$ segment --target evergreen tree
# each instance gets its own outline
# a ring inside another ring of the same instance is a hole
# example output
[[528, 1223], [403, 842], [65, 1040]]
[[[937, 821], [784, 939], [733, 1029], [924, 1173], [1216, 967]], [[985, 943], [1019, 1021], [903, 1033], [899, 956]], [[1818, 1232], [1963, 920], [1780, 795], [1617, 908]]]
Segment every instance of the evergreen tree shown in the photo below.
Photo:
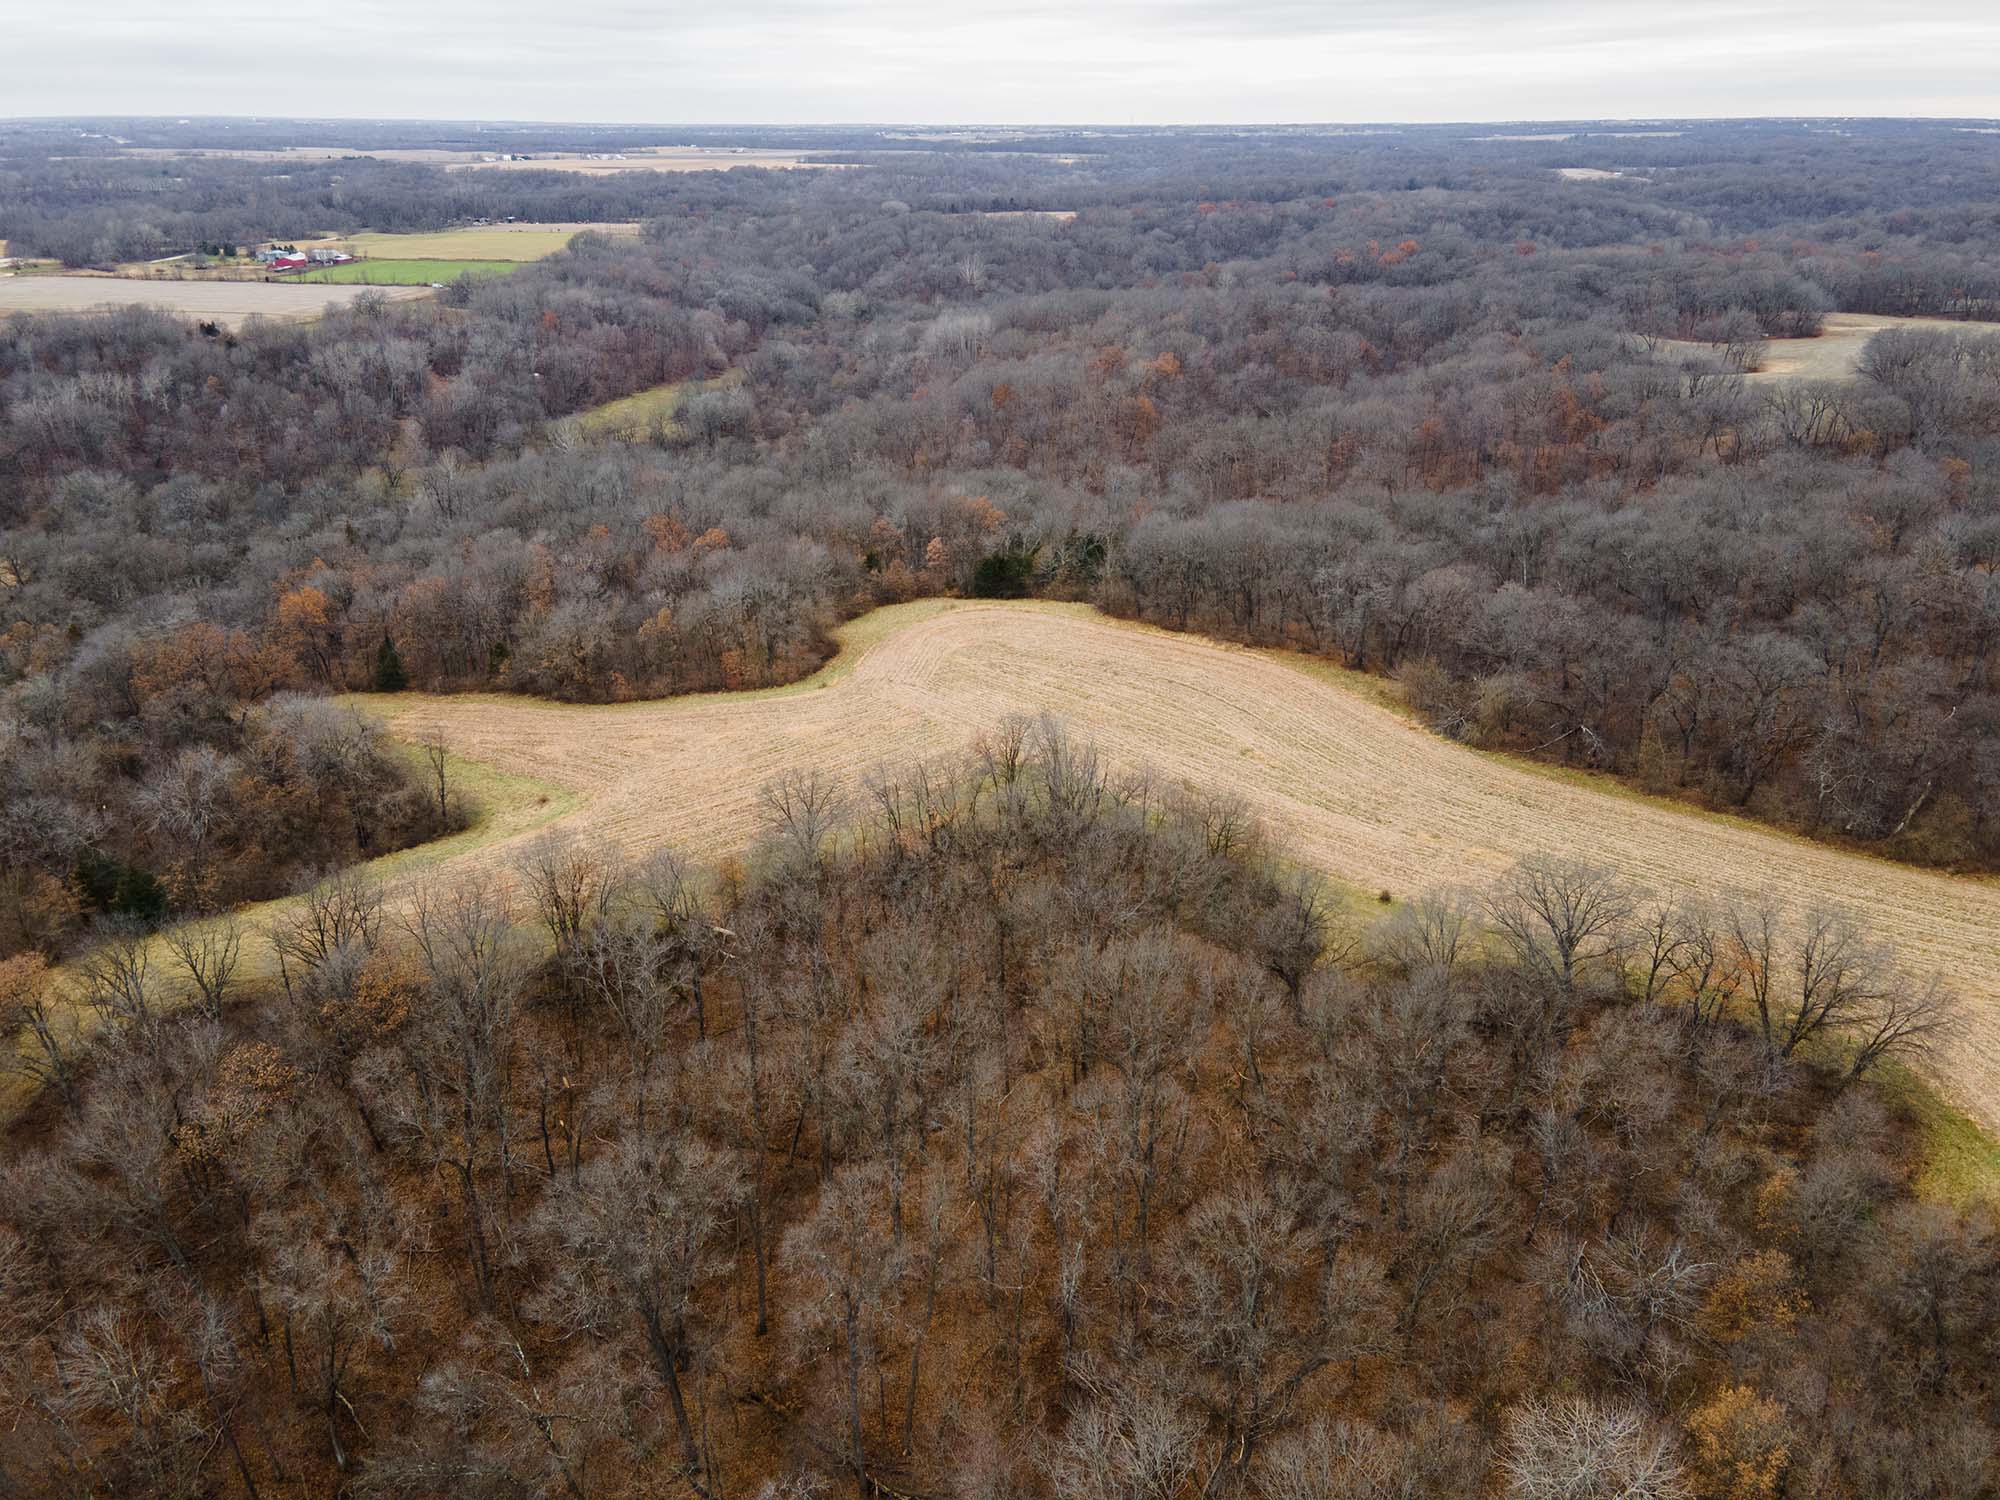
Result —
[[372, 686], [376, 692], [401, 692], [409, 686], [409, 677], [391, 637], [385, 632], [375, 658]]

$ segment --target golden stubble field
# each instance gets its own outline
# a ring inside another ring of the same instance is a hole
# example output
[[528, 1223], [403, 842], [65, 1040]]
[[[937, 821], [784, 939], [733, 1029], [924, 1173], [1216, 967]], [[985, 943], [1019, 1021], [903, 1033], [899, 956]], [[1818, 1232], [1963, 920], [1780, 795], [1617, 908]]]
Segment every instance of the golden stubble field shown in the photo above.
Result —
[[1811, 339], [1776, 339], [1765, 343], [1760, 368], [1747, 378], [1753, 381], [1784, 380], [1838, 380], [1854, 376], [1866, 344], [1876, 333], [1894, 329], [1921, 329], [1966, 334], [1992, 333], [1994, 326], [1951, 319], [1844, 313], [1834, 313], [1824, 318], [1821, 335]]
[[[438, 733], [462, 757], [572, 793], [576, 806], [551, 824], [636, 853], [665, 842], [707, 861], [745, 849], [758, 828], [760, 788], [786, 769], [818, 767], [854, 783], [877, 763], [959, 751], [1009, 713], [1051, 712], [1122, 768], [1245, 798], [1287, 855], [1368, 890], [1387, 889], [1400, 899], [1438, 885], [1484, 885], [1522, 856], [1550, 850], [1604, 864], [1651, 891], [1705, 895], [1766, 892], [1795, 907], [1834, 902], [1895, 946], [1913, 972], [1940, 972], [1971, 1001], [1972, 1023], [1940, 1070], [1952, 1097], [1991, 1128], [2000, 1061], [2000, 882], [1917, 870], [1462, 747], [1429, 734], [1338, 674], [1284, 654], [1249, 650], [1107, 619], [1082, 606], [932, 601], [875, 612], [847, 629], [843, 654], [819, 676], [791, 689], [611, 706], [567, 706], [499, 696], [367, 699], [400, 737]], [[531, 831], [478, 843], [430, 867], [434, 872], [504, 876]]]

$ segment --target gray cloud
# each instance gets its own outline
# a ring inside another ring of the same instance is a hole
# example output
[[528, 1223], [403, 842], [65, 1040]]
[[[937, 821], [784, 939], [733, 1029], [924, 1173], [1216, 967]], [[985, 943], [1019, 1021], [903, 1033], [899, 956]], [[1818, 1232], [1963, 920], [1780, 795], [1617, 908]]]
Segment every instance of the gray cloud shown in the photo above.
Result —
[[1107, 0], [1081, 5], [1029, 0], [1017, 5], [799, 0], [647, 4], [618, 0], [345, 0], [338, 6], [257, 12], [231, 0], [98, 0], [88, 8], [23, 4], [0, 39], [0, 110], [10, 114], [165, 113], [672, 121], [1204, 122], [1567, 118], [1718, 114], [2000, 114], [2000, 11], [1987, 0], [1925, 0], [1892, 9], [1870, 0], [1657, 3], [1653, 0]]

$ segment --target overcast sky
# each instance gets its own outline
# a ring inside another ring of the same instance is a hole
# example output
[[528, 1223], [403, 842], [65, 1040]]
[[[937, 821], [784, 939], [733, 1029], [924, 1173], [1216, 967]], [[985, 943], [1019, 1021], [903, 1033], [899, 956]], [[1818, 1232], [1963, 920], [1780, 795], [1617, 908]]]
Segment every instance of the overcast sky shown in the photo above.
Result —
[[952, 0], [195, 0], [0, 0], [0, 114], [211, 114], [656, 122], [1059, 122], [1118, 123], [1474, 120], [1772, 114], [2000, 116], [2000, 0], [1347, 0], [1028, 0], [991, 6]]

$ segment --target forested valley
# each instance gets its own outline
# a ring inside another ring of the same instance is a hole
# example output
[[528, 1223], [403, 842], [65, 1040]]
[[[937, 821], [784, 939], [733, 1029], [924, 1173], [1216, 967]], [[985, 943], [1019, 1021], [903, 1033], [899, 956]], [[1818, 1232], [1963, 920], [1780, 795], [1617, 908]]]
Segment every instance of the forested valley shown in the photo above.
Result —
[[[1989, 1207], [1939, 1201], [1906, 1073], [1948, 1029], [1946, 998], [1903, 985], [1865, 932], [1735, 897], [1671, 903], [1563, 859], [1530, 860], [1493, 888], [1361, 897], [1302, 876], [1230, 799], [1127, 773], [1055, 722], [968, 726], [966, 759], [772, 783], [760, 846], [714, 871], [552, 834], [487, 882], [383, 882], [368, 861], [459, 830], [482, 809], [447, 790], [443, 747], [394, 745], [346, 693], [480, 691], [597, 703], [792, 684], [826, 663], [837, 626], [879, 605], [938, 595], [1053, 599], [1379, 674], [1428, 730], [1899, 859], [1976, 873], [2000, 870], [2000, 149], [1942, 122], [1703, 122], [1657, 130], [1099, 131], [924, 141], [859, 129], [729, 137], [826, 162], [790, 172], [477, 173], [357, 156], [307, 161], [133, 153], [311, 143], [388, 149], [477, 136], [155, 121], [0, 125], [0, 240], [78, 268], [232, 242], [503, 219], [643, 224], [435, 295], [229, 329], [142, 309], [0, 322], [0, 1017], [13, 1100], [0, 1173], [0, 1495], [1014, 1497], [1977, 1497], [1994, 1492], [2000, 1245]], [[1927, 320], [1875, 333], [1838, 378], [1783, 374], [1784, 346], [1853, 315]], [[671, 389], [638, 431], [604, 425], [606, 403]], [[611, 150], [645, 136], [551, 132], [549, 148]]]
[[[947, 591], [1074, 597], [1171, 627], [1299, 648], [1397, 678], [1441, 733], [1626, 774], [1641, 784], [1918, 860], [1986, 870], [1999, 850], [1992, 449], [2000, 423], [2000, 346], [1974, 336], [2000, 305], [1989, 138], [1909, 125], [1842, 135], [1746, 126], [1663, 139], [1498, 145], [1436, 139], [1110, 139], [1094, 157], [899, 153], [827, 172], [509, 176], [534, 212], [651, 213], [640, 241], [597, 237], [504, 279], [300, 324], [205, 332], [156, 313], [11, 320], [0, 340], [0, 655], [10, 748], [0, 789], [0, 946], [57, 951], [122, 889], [158, 906], [200, 904], [209, 849], [229, 850], [221, 896], [279, 890], [300, 862], [330, 864], [422, 835], [420, 817], [295, 828], [274, 807], [343, 798], [324, 771], [260, 751], [270, 695], [370, 687], [389, 653], [392, 682], [602, 700], [792, 680], [825, 657], [828, 626], [877, 602]], [[1761, 338], [1811, 333], [1830, 310], [1958, 317], [1967, 329], [1878, 335], [1857, 379], [1746, 381]], [[121, 204], [126, 159], [19, 158], [8, 170], [69, 185], [8, 206], [0, 231], [29, 249]], [[593, 437], [570, 418], [612, 398], [672, 381], [690, 393], [649, 444]], [[343, 184], [350, 216], [375, 217], [449, 173], [382, 163]], [[174, 170], [194, 185], [269, 167], [189, 157]], [[1564, 180], [1551, 162], [1618, 163], [1618, 179]], [[325, 209], [294, 201], [271, 222], [300, 233]]]

